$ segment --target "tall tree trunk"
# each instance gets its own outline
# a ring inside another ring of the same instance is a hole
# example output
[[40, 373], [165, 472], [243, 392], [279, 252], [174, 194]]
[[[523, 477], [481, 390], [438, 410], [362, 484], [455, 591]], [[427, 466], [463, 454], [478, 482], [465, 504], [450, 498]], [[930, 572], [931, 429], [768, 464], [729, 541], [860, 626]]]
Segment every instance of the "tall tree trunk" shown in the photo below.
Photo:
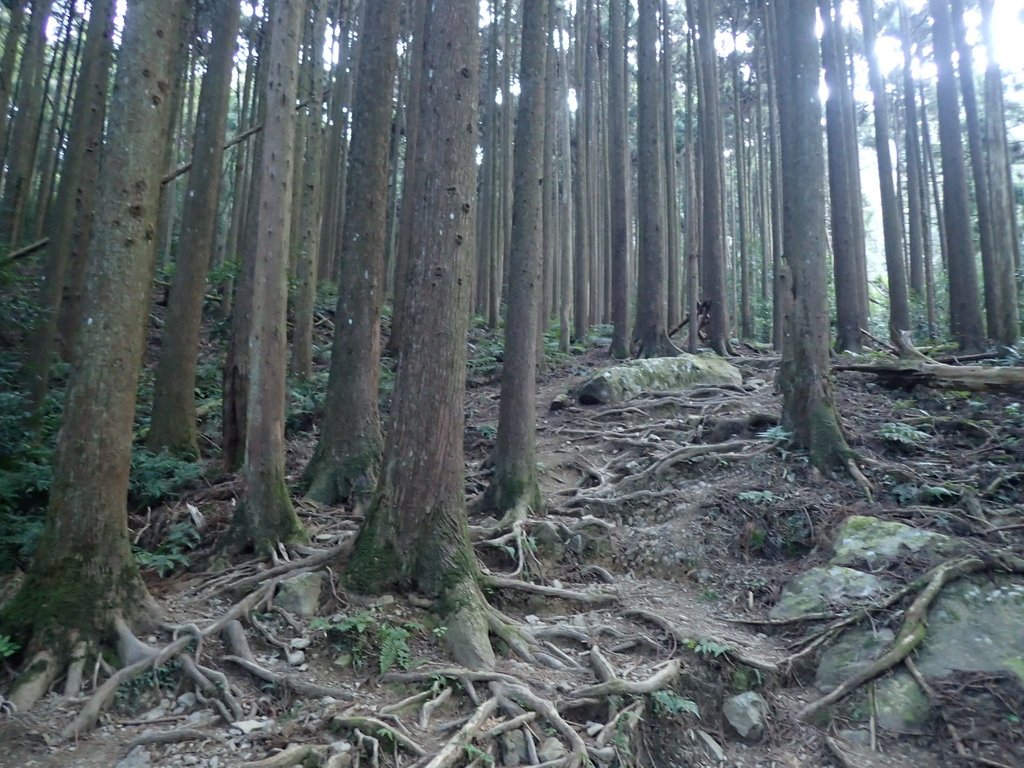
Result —
[[660, 70], [657, 57], [659, 0], [641, 0], [639, 7], [638, 38], [638, 122], [639, 232], [638, 265], [639, 273], [634, 338], [640, 356], [649, 358], [670, 355], [678, 352], [668, 338], [664, 280], [664, 258], [666, 243], [664, 227], [664, 196], [662, 135]]
[[[52, 680], [74, 646], [82, 642], [94, 650], [113, 636], [115, 622], [141, 623], [156, 612], [133, 557], [125, 510], [137, 389], [142, 360], [144, 333], [155, 260], [154, 232], [162, 167], [159, 162], [167, 137], [169, 103], [166, 96], [183, 4], [166, 0], [128, 0], [110, 114], [110, 133], [124, 139], [108, 145], [100, 178], [95, 234], [90, 246], [85, 310], [91, 321], [80, 330], [57, 447], [46, 527], [23, 587], [0, 615], [0, 631], [24, 641], [36, 660], [26, 667], [26, 677]], [[33, 696], [45, 693], [47, 685], [34, 684], [15, 691], [11, 698], [20, 710], [31, 706]]]
[[1020, 267], [1020, 245], [1016, 233], [1016, 208], [1014, 190], [1010, 172], [1010, 158], [1006, 133], [1002, 75], [994, 50], [992, 35], [993, 0], [981, 0], [983, 34], [988, 55], [984, 80], [985, 98], [985, 155], [992, 216], [994, 282], [998, 293], [999, 318], [996, 327], [991, 334], [998, 345], [1008, 348], [1016, 345], [1019, 337], [1019, 313], [1017, 283], [1014, 271]]
[[908, 235], [910, 272], [909, 289], [919, 308], [925, 298], [924, 241], [925, 224], [922, 203], [923, 176], [921, 166], [921, 151], [919, 135], [917, 101], [912, 72], [912, 55], [910, 33], [905, 6], [901, 0], [899, 4], [901, 41], [905, 61], [902, 69], [904, 110], [905, 116], [908, 216]]
[[612, 317], [614, 329], [610, 353], [612, 357], [621, 359], [629, 356], [629, 228], [627, 203], [629, 179], [629, 164], [626, 121], [625, 54], [625, 20], [622, 0], [611, 0], [610, 7], [609, 72], [609, 132], [610, 140], [609, 163], [611, 246], [611, 269]]
[[662, 112], [665, 179], [667, 298], [667, 322], [670, 327], [676, 327], [682, 316], [682, 296], [683, 292], [680, 245], [681, 240], [678, 183], [678, 167], [676, 145], [676, 115], [674, 103], [675, 85], [669, 5], [668, 0], [661, 0], [661, 82], [663, 98]]
[[220, 0], [213, 8], [212, 37], [207, 64], [200, 91], [193, 143], [192, 164], [184, 200], [179, 250], [166, 311], [160, 356], [155, 375], [152, 418], [146, 444], [153, 452], [165, 450], [175, 455], [197, 456], [199, 452], [195, 392], [195, 386], [206, 278], [214, 249], [233, 61], [237, 43], [240, 15], [239, 0]]
[[587, 115], [592, 98], [592, 85], [586, 77], [585, 67], [589, 54], [588, 48], [595, 43], [591, 36], [588, 9], [590, 1], [577, 2], [575, 59], [576, 91], [578, 103], [575, 115], [574, 150], [573, 199], [575, 219], [574, 236], [573, 277], [573, 338], [579, 342], [585, 339], [593, 320], [590, 316], [591, 272], [590, 261], [593, 244], [592, 211], [590, 191], [591, 153]]
[[777, 55], [779, 82], [778, 90], [785, 206], [783, 251], [791, 280], [791, 302], [787, 308], [782, 364], [779, 381], [783, 396], [783, 424], [792, 432], [795, 443], [809, 451], [811, 464], [823, 472], [845, 465], [851, 455], [842, 433], [830, 383], [824, 203], [824, 164], [821, 129], [821, 107], [818, 95], [820, 65], [819, 48], [815, 33], [815, 0], [787, 0], [776, 7], [780, 37]]
[[831, 0], [819, 0], [819, 9], [824, 22], [822, 44], [826, 81], [829, 92], [826, 109], [828, 152], [828, 177], [831, 208], [831, 224], [836, 292], [837, 324], [836, 349], [858, 352], [861, 348], [861, 328], [866, 327], [867, 318], [861, 316], [857, 290], [850, 290], [861, 279], [856, 246], [856, 234], [854, 218], [861, 216], [862, 205], [859, 199], [854, 197], [855, 187], [851, 177], [859, 172], [856, 149], [847, 146], [854, 133], [847, 124], [849, 113], [844, 104], [842, 93], [850, 87], [846, 74], [843, 36], [841, 25], [833, 13]]
[[401, 0], [376, 0], [367, 6], [356, 89], [348, 175], [352, 188], [346, 199], [342, 260], [347, 278], [340, 285], [334, 323], [340, 330], [334, 337], [324, 419], [316, 451], [305, 473], [309, 497], [327, 505], [347, 499], [352, 492], [371, 488], [377, 477], [383, 444], [378, 406], [381, 340], [379, 325], [384, 292], [383, 256], [386, 240], [389, 130], [393, 114], [393, 94], [396, 69]]
[[294, 110], [297, 94], [297, 55], [305, 0], [274, 0], [270, 12], [265, 115], [258, 204], [260, 228], [254, 253], [252, 318], [248, 343], [251, 352], [244, 467], [246, 484], [245, 499], [236, 509], [231, 534], [237, 545], [250, 545], [261, 556], [274, 552], [278, 543], [303, 539], [304, 530], [292, 507], [285, 481], [284, 428], [285, 407], [287, 278], [293, 174], [295, 121]]
[[897, 194], [894, 187], [893, 168], [890, 150], [890, 135], [887, 99], [884, 80], [875, 50], [876, 35], [873, 0], [859, 0], [860, 13], [862, 21], [868, 62], [870, 87], [873, 95], [873, 110], [875, 133], [875, 147], [879, 173], [884, 245], [888, 282], [891, 335], [896, 339], [900, 331], [911, 330], [911, 325], [903, 256], [903, 243]]
[[546, 191], [543, 153], [545, 126], [545, 90], [548, 0], [523, 0], [522, 61], [519, 78], [520, 92], [516, 122], [512, 235], [509, 269], [508, 304], [504, 341], [504, 358], [497, 437], [493, 460], [494, 472], [483, 501], [483, 508], [501, 512], [505, 523], [524, 520], [531, 511], [538, 515], [542, 510], [542, 499], [538, 483], [536, 463], [536, 343], [537, 307], [540, 297], [543, 242], [543, 202]]
[[950, 311], [950, 329], [962, 351], [978, 351], [985, 347], [985, 336], [979, 299], [977, 276], [971, 239], [969, 210], [963, 151], [961, 141], [960, 108], [952, 59], [953, 49], [949, 0], [929, 0], [933, 22], [933, 39], [938, 76], [937, 93], [940, 149], [942, 158], [943, 200], [948, 252]]
[[114, 0], [103, 0], [92, 3], [82, 67], [77, 84], [70, 132], [55, 206], [49, 246], [38, 301], [41, 314], [30, 337], [23, 377], [31, 397], [33, 411], [37, 413], [49, 390], [50, 365], [54, 355], [58, 321], [68, 265], [77, 252], [80, 256], [88, 244], [76, 239], [76, 234], [89, 233], [92, 216], [110, 77], [109, 72], [113, 54]]
[[306, 380], [312, 375], [313, 359], [313, 331], [320, 243], [323, 190], [325, 178], [323, 165], [324, 131], [323, 118], [324, 114], [323, 101], [326, 82], [323, 60], [323, 51], [326, 32], [327, 2], [321, 0], [314, 4], [311, 36], [309, 77], [305, 87], [305, 99], [307, 103], [305, 118], [306, 149], [302, 161], [304, 165], [301, 188], [296, 188], [296, 201], [300, 210], [299, 229], [293, 236], [298, 241], [295, 298], [291, 358], [291, 371], [300, 380]]
[[417, 106], [419, 115], [412, 239], [418, 245], [408, 261], [409, 284], [405, 304], [406, 319], [400, 342], [399, 363], [381, 477], [346, 571], [347, 582], [356, 589], [377, 591], [394, 586], [416, 590], [437, 600], [447, 631], [444, 636], [457, 661], [471, 667], [493, 666], [494, 656], [488, 640], [488, 609], [478, 584], [476, 562], [469, 544], [463, 485], [464, 372], [470, 288], [469, 283], [476, 190], [474, 161], [479, 61], [476, 0], [435, 0], [427, 17], [423, 47], [423, 66], [434, 75], [424, 81]]
[[32, 0], [24, 47], [22, 51], [16, 104], [17, 108], [10, 129], [10, 145], [7, 154], [7, 172], [0, 202], [0, 240], [15, 244], [20, 241], [31, 187], [41, 122], [46, 83], [44, 78], [43, 65], [46, 46], [46, 27], [50, 14], [50, 0]]
[[17, 54], [22, 33], [24, 29], [25, 13], [27, 3], [22, 0], [15, 0], [11, 5], [8, 30], [4, 38], [3, 53], [0, 57], [0, 169], [5, 164], [6, 156], [4, 151], [7, 143], [8, 121], [9, 106], [15, 90]]

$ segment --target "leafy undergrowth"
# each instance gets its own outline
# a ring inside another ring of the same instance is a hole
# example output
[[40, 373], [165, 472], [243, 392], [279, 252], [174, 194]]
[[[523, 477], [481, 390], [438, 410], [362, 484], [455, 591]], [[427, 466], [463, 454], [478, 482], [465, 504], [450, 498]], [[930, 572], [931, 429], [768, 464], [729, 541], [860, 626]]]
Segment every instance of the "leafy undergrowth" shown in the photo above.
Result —
[[[137, 454], [129, 516], [140, 564], [176, 632], [144, 638], [154, 648], [182, 643], [167, 663], [121, 685], [95, 730], [77, 743], [74, 761], [78, 766], [113, 766], [132, 749], [139, 764], [241, 765], [274, 756], [276, 765], [353, 765], [425, 765], [447, 745], [457, 758], [445, 765], [581, 764], [585, 752], [597, 766], [839, 765], [821, 731], [796, 717], [811, 698], [812, 655], [800, 654], [806, 627], [758, 625], [792, 575], [827, 560], [834, 530], [850, 513], [873, 514], [991, 544], [975, 517], [980, 504], [990, 527], [1005, 529], [997, 543], [1020, 550], [1024, 409], [1015, 397], [983, 393], [888, 390], [857, 374], [841, 374], [837, 390], [847, 434], [874, 492], [870, 502], [851, 478], [818, 476], [777, 423], [781, 403], [771, 384], [773, 361], [761, 356], [736, 360], [745, 376], [744, 388], [645, 396], [624, 407], [547, 406], [607, 360], [607, 339], [600, 328], [593, 338], [561, 355], [555, 334], [547, 334], [548, 365], [540, 380], [537, 451], [548, 514], [510, 530], [496, 530], [494, 519], [475, 514], [470, 522], [479, 557], [488, 569], [487, 596], [529, 648], [529, 658], [499, 640], [500, 662], [494, 675], [471, 676], [451, 665], [442, 648], [448, 631], [414, 595], [367, 597], [347, 593], [337, 579], [343, 550], [359, 525], [359, 511], [295, 502], [315, 544], [268, 573], [263, 562], [227, 562], [215, 547], [241, 491], [236, 477], [216, 475], [216, 408], [205, 425], [208, 464], [182, 466], [162, 457]], [[1019, 764], [1020, 690], [1009, 681], [969, 681], [937, 691], [969, 752], [997, 763]], [[496, 436], [501, 347], [498, 336], [477, 324], [471, 332], [466, 434], [467, 498], [476, 497], [489, 479], [486, 461]], [[17, 520], [0, 544], [8, 569], [25, 564], [42, 519], [49, 461], [44, 442], [17, 452], [16, 472], [5, 474], [5, 514]], [[81, 703], [50, 696], [33, 712], [0, 720], [0, 736], [14, 765], [66, 766], [68, 756], [46, 746], [81, 712]], [[315, 379], [292, 388], [288, 459], [293, 488], [314, 444], [322, 407], [329, 340], [319, 337]], [[917, 737], [877, 733], [889, 765], [953, 765], [956, 747], [938, 721], [934, 732]], [[758, 692], [769, 704], [768, 730], [747, 744], [724, 722], [723, 701], [744, 692]], [[214, 399], [220, 340], [211, 332], [199, 380], [205, 397]], [[279, 582], [293, 573], [316, 594], [309, 612]], [[979, 686], [1002, 702], [971, 716]], [[385, 407], [395, 371], [386, 360], [381, 393]], [[228, 627], [229, 608], [245, 602], [241, 626]], [[0, 640], [0, 657], [17, 658], [18, 650]], [[163, 731], [166, 744], [148, 740], [146, 730]], [[899, 610], [873, 618], [898, 625]], [[870, 755], [849, 763], [870, 766]]]

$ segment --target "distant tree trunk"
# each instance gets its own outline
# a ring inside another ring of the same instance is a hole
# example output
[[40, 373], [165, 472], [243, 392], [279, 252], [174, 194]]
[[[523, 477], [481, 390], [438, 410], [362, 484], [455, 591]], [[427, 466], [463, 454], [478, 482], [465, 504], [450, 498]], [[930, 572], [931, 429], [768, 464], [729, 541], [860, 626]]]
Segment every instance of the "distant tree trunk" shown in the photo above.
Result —
[[249, 375], [244, 474], [246, 479], [245, 500], [236, 507], [231, 536], [237, 545], [250, 545], [259, 555], [270, 555], [279, 543], [303, 539], [304, 530], [292, 507], [285, 482], [284, 431], [285, 398], [287, 279], [293, 175], [294, 106], [297, 94], [297, 57], [304, 0], [274, 0], [270, 13], [264, 129], [259, 194], [259, 229], [254, 257], [252, 320], [249, 336], [251, 370]]
[[847, 124], [849, 113], [845, 108], [841, 93], [850, 87], [846, 76], [844, 48], [841, 25], [833, 14], [830, 0], [819, 0], [819, 9], [824, 22], [822, 44], [826, 81], [829, 92], [826, 108], [828, 150], [828, 177], [831, 208], [831, 224], [836, 292], [837, 324], [836, 348], [841, 351], [847, 350], [858, 352], [861, 348], [861, 328], [866, 327], [867, 318], [861, 316], [857, 290], [851, 290], [861, 278], [856, 247], [856, 234], [854, 218], [861, 216], [862, 202], [854, 196], [855, 187], [851, 177], [859, 172], [859, 165], [852, 163], [857, 157], [856, 147], [851, 150], [847, 145], [854, 133]]
[[300, 380], [307, 380], [312, 375], [313, 359], [313, 331], [319, 257], [323, 191], [325, 178], [323, 166], [324, 132], [324, 109], [323, 100], [326, 80], [323, 62], [323, 53], [327, 19], [327, 3], [322, 0], [314, 3], [311, 42], [309, 49], [310, 63], [308, 81], [304, 83], [306, 100], [305, 127], [306, 149], [303, 158], [302, 187], [296, 189], [296, 202], [300, 210], [299, 229], [293, 236], [298, 242], [296, 272], [296, 282], [291, 357], [291, 372]]
[[423, 46], [427, 13], [426, 0], [411, 0], [413, 22], [411, 59], [410, 63], [411, 75], [407, 116], [405, 160], [404, 164], [402, 198], [394, 279], [395, 289], [392, 310], [392, 327], [386, 351], [393, 356], [397, 355], [403, 326], [405, 309], [404, 304], [408, 281], [408, 264], [413, 246], [412, 237], [412, 218], [414, 210], [413, 191], [416, 187], [416, 168], [419, 115], [418, 102], [422, 88], [423, 72]]
[[610, 8], [609, 71], [609, 132], [610, 140], [609, 163], [611, 246], [611, 271], [612, 315], [614, 330], [610, 352], [612, 357], [621, 359], [629, 356], [629, 224], [627, 218], [627, 202], [629, 181], [629, 166], [626, 119], [625, 58], [625, 20], [622, 0], [611, 0]]
[[21, 37], [24, 27], [26, 4], [23, 0], [15, 0], [11, 4], [8, 30], [3, 42], [3, 53], [0, 57], [0, 169], [5, 164], [6, 156], [4, 151], [7, 141], [9, 108], [15, 88], [17, 54]]
[[575, 115], [574, 147], [573, 200], [575, 220], [574, 233], [573, 278], [573, 338], [579, 342], [585, 339], [592, 322], [590, 315], [591, 273], [590, 262], [592, 244], [592, 211], [590, 191], [591, 153], [587, 115], [587, 108], [592, 99], [592, 85], [585, 76], [585, 63], [589, 55], [588, 47], [595, 44], [591, 37], [588, 9], [592, 4], [592, 0], [584, 0], [577, 3], [576, 18], [576, 92], [578, 103]]
[[925, 256], [924, 247], [925, 225], [922, 198], [924, 180], [921, 167], [921, 151], [919, 135], [917, 101], [912, 72], [912, 55], [910, 33], [904, 5], [902, 0], [899, 5], [900, 21], [900, 34], [905, 62], [902, 70], [904, 111], [906, 116], [906, 150], [908, 214], [908, 235], [910, 272], [909, 289], [919, 308], [926, 295], [924, 262]]
[[971, 239], [969, 209], [959, 114], [960, 108], [952, 59], [953, 47], [949, 0], [929, 0], [933, 22], [933, 40], [938, 73], [937, 92], [940, 149], [942, 158], [943, 200], [947, 240], [950, 307], [950, 329], [962, 351], [979, 351], [985, 347], [985, 336], [979, 298], [977, 276]]
[[[240, 259], [222, 387], [222, 448], [224, 468], [228, 471], [235, 471], [242, 465], [247, 439], [247, 420], [251, 354], [249, 347], [250, 328], [252, 324], [255, 252], [257, 248], [257, 235], [260, 230], [260, 194], [262, 183], [264, 147], [266, 132], [261, 131], [256, 134], [251, 151], [253, 155], [246, 205], [246, 218], [241, 235]], [[261, 38], [257, 82], [254, 97], [257, 103], [254, 110], [258, 122], [265, 124], [268, 108], [269, 46], [271, 38], [269, 22], [265, 22]]]
[[700, 132], [702, 147], [702, 222], [701, 277], [704, 300], [711, 302], [710, 321], [707, 328], [709, 345], [720, 355], [732, 354], [729, 339], [729, 320], [725, 274], [726, 253], [723, 202], [723, 146], [717, 56], [714, 46], [714, 24], [716, 0], [697, 0], [699, 33], [697, 49], [700, 78], [699, 102], [700, 106]]
[[[686, 186], [685, 243], [687, 310], [690, 319], [698, 317], [700, 299], [699, 254], [701, 239], [699, 210], [700, 188], [698, 181], [698, 156], [699, 142], [695, 141], [694, 120], [694, 106], [697, 75], [695, 69], [693, 23], [687, 36], [687, 66], [685, 120], [685, 158], [684, 163]], [[692, 354], [696, 353], [699, 345], [699, 322], [690, 322], [687, 327], [687, 351]], [[692, 0], [687, 1], [688, 20], [692, 19]]]
[[488, 608], [478, 585], [476, 561], [469, 543], [463, 483], [464, 374], [469, 303], [476, 168], [474, 160], [479, 61], [476, 0], [434, 0], [427, 18], [422, 63], [434, 76], [424, 80], [417, 107], [420, 112], [416, 184], [413, 194], [413, 240], [417, 245], [408, 262], [409, 282], [399, 360], [381, 478], [354, 547], [345, 581], [355, 589], [374, 592], [393, 587], [412, 589], [437, 600], [448, 642], [457, 661], [471, 667], [493, 666], [494, 656], [488, 640]]
[[46, 27], [50, 14], [50, 0], [32, 0], [24, 47], [22, 51], [15, 114], [11, 124], [9, 149], [7, 153], [8, 166], [0, 206], [0, 239], [16, 245], [20, 241], [30, 192], [40, 129], [45, 87], [43, 67], [46, 44]]
[[495, 0], [491, 4], [491, 20], [486, 53], [486, 72], [483, 79], [482, 97], [484, 106], [482, 118], [483, 134], [481, 145], [482, 156], [479, 198], [481, 210], [477, 220], [477, 232], [476, 241], [477, 259], [475, 272], [476, 286], [475, 314], [489, 319], [498, 315], [492, 304], [496, 295], [492, 285], [494, 280], [501, 280], [500, 275], [495, 275], [495, 259], [496, 241], [500, 231], [499, 159], [501, 150], [499, 117], [496, 96], [498, 81], [497, 56], [499, 45], [499, 3]]
[[[46, 526], [24, 585], [0, 615], [0, 632], [17, 638], [36, 659], [26, 667], [26, 677], [52, 680], [79, 641], [94, 651], [112, 637], [118, 618], [138, 626], [156, 613], [132, 554], [125, 510], [137, 389], [142, 360], [144, 334], [155, 258], [154, 232], [162, 167], [159, 162], [167, 136], [169, 102], [165, 98], [183, 3], [164, 0], [128, 0], [110, 114], [110, 133], [123, 139], [107, 146], [98, 191], [95, 234], [90, 246], [85, 311], [91, 320], [80, 331], [57, 447]], [[45, 694], [46, 684], [13, 691], [12, 700], [22, 710], [34, 703], [27, 690]]]
[[894, 187], [893, 168], [890, 150], [890, 136], [887, 101], [884, 79], [874, 50], [876, 37], [873, 0], [859, 0], [860, 13], [863, 25], [869, 70], [869, 78], [873, 99], [875, 135], [875, 147], [879, 172], [884, 246], [887, 269], [891, 335], [895, 339], [900, 331], [911, 329], [911, 325], [903, 255], [903, 243], [897, 194]]
[[982, 130], [978, 110], [974, 70], [972, 61], [973, 51], [965, 36], [963, 0], [951, 0], [951, 19], [958, 64], [960, 86], [963, 99], [963, 109], [966, 120], [970, 164], [974, 187], [973, 199], [977, 216], [978, 237], [981, 254], [984, 305], [987, 334], [991, 338], [1016, 335], [1016, 329], [1009, 331], [1000, 327], [1002, 319], [1007, 316], [1000, 304], [1003, 294], [997, 289], [996, 256], [994, 252], [991, 202], [984, 149], [982, 145]]
[[1006, 348], [1016, 346], [1019, 336], [1019, 313], [1017, 283], [1014, 271], [1020, 267], [1020, 246], [1016, 233], [1016, 210], [1014, 190], [1010, 172], [1010, 158], [1006, 132], [1002, 73], [993, 52], [992, 29], [993, 0], [981, 0], [982, 30], [988, 55], [984, 81], [985, 97], [985, 157], [991, 202], [991, 218], [993, 227], [994, 281], [998, 294], [999, 318], [992, 335], [996, 343]]
[[668, 338], [664, 278], [664, 268], [666, 241], [664, 227], [664, 195], [662, 135], [663, 131], [660, 113], [662, 97], [659, 66], [657, 57], [659, 0], [642, 0], [639, 4], [638, 39], [638, 124], [639, 232], [638, 265], [639, 275], [634, 336], [640, 356], [649, 358], [674, 354], [678, 352]]
[[548, 0], [523, 0], [522, 61], [519, 78], [520, 92], [516, 122], [512, 235], [509, 269], [508, 308], [505, 329], [504, 357], [497, 438], [493, 458], [494, 472], [483, 501], [483, 508], [503, 513], [503, 523], [525, 520], [530, 512], [541, 514], [543, 503], [538, 484], [536, 462], [536, 341], [537, 307], [540, 297], [543, 242], [543, 203], [546, 190], [543, 153], [545, 126], [545, 84]]
[[667, 298], [667, 324], [674, 328], [682, 318], [682, 299], [683, 293], [681, 261], [681, 235], [676, 142], [675, 79], [673, 68], [673, 50], [668, 0], [661, 0], [661, 83], [663, 98], [662, 112], [665, 179]]
[[[561, 228], [560, 239], [559, 332], [559, 351], [566, 355], [570, 348], [574, 291], [574, 276], [573, 271], [575, 248], [575, 190], [576, 180], [573, 173], [573, 153], [571, 148], [569, 107], [567, 97], [569, 91], [568, 68], [568, 54], [565, 46], [558, 46], [559, 90], [562, 97], [560, 110], [557, 117], [560, 167], [559, 216]], [[562, 30], [566, 35], [571, 27], [569, 12], [564, 11]]]
[[50, 366], [54, 355], [58, 321], [68, 266], [74, 254], [83, 252], [89, 243], [76, 240], [75, 233], [88, 233], [92, 216], [110, 77], [110, 68], [113, 54], [114, 0], [103, 0], [92, 4], [82, 65], [77, 85], [65, 159], [62, 168], [46, 260], [37, 302], [41, 313], [30, 337], [23, 377], [31, 398], [33, 412], [38, 412], [49, 391]]
[[783, 192], [778, 111], [778, 75], [776, 61], [779, 44], [778, 36], [777, 3], [769, 2], [765, 12], [766, 39], [768, 44], [767, 69], [768, 115], [771, 215], [772, 224], [771, 237], [773, 260], [773, 291], [772, 343], [775, 350], [781, 351], [783, 347], [785, 318], [791, 293], [787, 272], [782, 260], [783, 242]]
[[792, 432], [795, 443], [809, 451], [811, 464], [825, 473], [843, 465], [852, 457], [841, 430], [830, 383], [828, 316], [826, 296], [826, 259], [824, 213], [824, 165], [821, 128], [821, 107], [818, 96], [820, 61], [818, 44], [815, 34], [815, 0], [789, 0], [776, 6], [780, 38], [777, 50], [778, 90], [785, 206], [783, 251], [791, 279], [791, 303], [787, 308], [786, 329], [779, 383], [783, 394], [783, 424]]
[[393, 99], [401, 0], [376, 0], [367, 6], [356, 89], [348, 174], [351, 189], [346, 198], [342, 260], [347, 279], [340, 284], [335, 317], [336, 325], [322, 432], [313, 457], [305, 472], [308, 497], [325, 504], [333, 504], [346, 499], [355, 491], [368, 491], [376, 480], [383, 446], [379, 416], [380, 318], [384, 292], [383, 256], [386, 240], [389, 132], [393, 114]]
[[212, 37], [207, 64], [200, 91], [193, 143], [192, 163], [183, 204], [182, 229], [162, 335], [160, 357], [155, 376], [151, 426], [145, 443], [154, 453], [163, 450], [182, 456], [199, 456], [195, 386], [206, 279], [216, 242], [216, 229], [233, 60], [236, 47], [240, 16], [239, 0], [220, 0], [212, 8]]

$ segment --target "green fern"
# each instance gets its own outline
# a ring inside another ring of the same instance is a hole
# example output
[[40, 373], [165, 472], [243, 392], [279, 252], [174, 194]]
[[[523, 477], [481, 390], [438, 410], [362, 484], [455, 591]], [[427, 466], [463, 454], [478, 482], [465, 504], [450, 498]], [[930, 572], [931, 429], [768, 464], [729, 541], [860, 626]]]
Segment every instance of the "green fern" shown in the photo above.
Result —
[[665, 716], [677, 716], [683, 714], [691, 714], [700, 719], [700, 713], [698, 705], [693, 701], [668, 690], [661, 690], [650, 694], [653, 702], [655, 711], [659, 714]]

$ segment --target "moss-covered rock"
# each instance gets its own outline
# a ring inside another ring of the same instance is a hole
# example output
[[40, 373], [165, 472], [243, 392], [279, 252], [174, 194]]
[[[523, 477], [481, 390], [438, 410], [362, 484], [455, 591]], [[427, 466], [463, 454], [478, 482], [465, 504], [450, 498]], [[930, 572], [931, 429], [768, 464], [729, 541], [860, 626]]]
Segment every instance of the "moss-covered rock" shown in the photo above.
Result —
[[908, 555], [914, 555], [929, 562], [936, 562], [954, 552], [958, 547], [956, 540], [944, 535], [912, 527], [898, 522], [883, 520], [874, 517], [854, 515], [847, 518], [838, 532], [833, 545], [835, 554], [829, 562], [842, 566], [853, 566], [866, 565], [872, 570], [887, 568]]
[[700, 385], [742, 385], [742, 375], [736, 367], [721, 357], [711, 354], [692, 355], [682, 354], [675, 357], [634, 360], [599, 371], [580, 388], [578, 396], [580, 403], [588, 405], [621, 402], [635, 397], [645, 391], [672, 391]]
[[885, 590], [885, 584], [878, 577], [849, 568], [836, 566], [811, 569], [799, 575], [786, 585], [778, 602], [770, 611], [771, 618], [777, 620], [790, 619], [833, 609], [834, 607], [867, 602], [879, 596]]

